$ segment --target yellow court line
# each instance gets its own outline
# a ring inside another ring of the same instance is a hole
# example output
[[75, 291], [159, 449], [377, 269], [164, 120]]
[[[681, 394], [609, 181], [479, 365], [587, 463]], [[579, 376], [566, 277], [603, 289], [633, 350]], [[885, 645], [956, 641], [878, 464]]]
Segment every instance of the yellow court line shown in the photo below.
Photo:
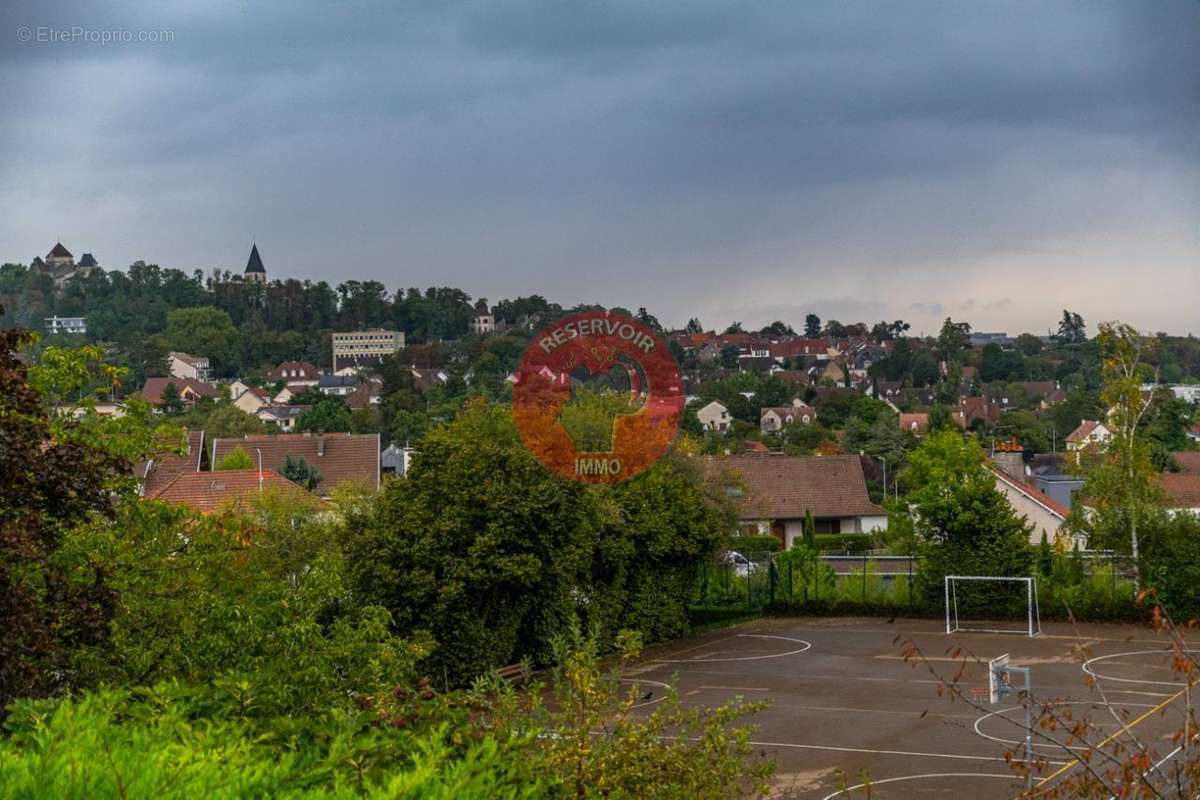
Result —
[[[1098, 750], [1142, 722], [1147, 718], [1161, 710], [1184, 694], [1187, 690], [1186, 688], [1179, 691], [1156, 706], [1148, 710], [1120, 728], [1113, 734], [1103, 740], [1094, 747], [1089, 748], [1094, 751]], [[1069, 762], [1054, 772], [1042, 779], [1037, 784], [1038, 788], [1069, 770], [1080, 763], [1080, 759], [1074, 759]]]

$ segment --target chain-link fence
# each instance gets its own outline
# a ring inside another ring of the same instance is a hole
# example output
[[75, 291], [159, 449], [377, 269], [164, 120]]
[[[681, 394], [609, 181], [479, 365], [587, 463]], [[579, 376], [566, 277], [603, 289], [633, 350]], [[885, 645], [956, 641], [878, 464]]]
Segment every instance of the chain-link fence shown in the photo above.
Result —
[[778, 608], [801, 608], [824, 609], [847, 606], [860, 606], [866, 608], [913, 608], [918, 599], [913, 589], [918, 559], [912, 556], [864, 555], [820, 555], [792, 551], [778, 554], [775, 563], [776, 584], [772, 604]]
[[773, 553], [750, 553], [728, 552], [702, 568], [695, 594], [689, 606], [689, 614], [693, 625], [738, 618], [759, 613], [772, 604], [772, 589], [775, 583]]
[[[795, 550], [778, 553], [726, 553], [703, 569], [689, 609], [693, 625], [752, 616], [768, 609], [786, 613], [883, 613], [941, 614], [943, 610], [941, 575], [932, 578], [936, 591], [922, 592], [920, 557], [904, 555], [831, 555]], [[1044, 617], [1087, 620], [1130, 619], [1142, 613], [1133, 602], [1136, 570], [1131, 558], [1107, 551], [1037, 553], [1031, 574], [1037, 578], [1038, 603]], [[998, 603], [989, 608], [1000, 618], [1007, 613]]]

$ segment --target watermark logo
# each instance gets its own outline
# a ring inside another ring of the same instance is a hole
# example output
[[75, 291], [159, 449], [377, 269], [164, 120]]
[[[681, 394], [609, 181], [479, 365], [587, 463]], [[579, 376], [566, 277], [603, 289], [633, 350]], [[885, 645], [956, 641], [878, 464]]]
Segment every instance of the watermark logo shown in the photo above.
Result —
[[150, 44], [171, 43], [175, 41], [175, 30], [119, 29], [107, 29], [87, 28], [80, 26], [65, 27], [41, 26], [21, 26], [16, 29], [16, 41], [23, 43], [52, 44], [88, 44], [99, 45], [124, 44]]
[[613, 483], [632, 477], [651, 466], [667, 451], [677, 435], [685, 401], [678, 367], [665, 342], [649, 327], [625, 316], [599, 311], [576, 313], [549, 326], [536, 335], [520, 362], [513, 391], [513, 414], [524, 443], [541, 462], [560, 475], [586, 483]]

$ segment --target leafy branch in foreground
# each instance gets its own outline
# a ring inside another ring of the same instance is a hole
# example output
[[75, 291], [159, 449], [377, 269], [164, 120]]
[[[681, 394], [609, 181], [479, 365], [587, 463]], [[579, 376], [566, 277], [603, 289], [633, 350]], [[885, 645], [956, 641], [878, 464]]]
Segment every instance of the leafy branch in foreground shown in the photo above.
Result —
[[[1004, 755], [1015, 776], [1024, 780], [1034, 777], [1033, 788], [1022, 793], [1022, 797], [1065, 799], [1102, 798], [1154, 798], [1178, 800], [1195, 797], [1200, 781], [1200, 729], [1195, 721], [1191, 693], [1200, 676], [1200, 669], [1185, 638], [1185, 629], [1196, 627], [1196, 619], [1183, 626], [1176, 624], [1160, 604], [1152, 604], [1153, 628], [1168, 640], [1162, 652], [1170, 656], [1172, 671], [1180, 677], [1181, 689], [1154, 710], [1160, 710], [1183, 698], [1183, 722], [1166, 738], [1175, 748], [1164, 754], [1134, 729], [1138, 720], [1129, 721], [1129, 713], [1114, 703], [1100, 681], [1088, 674], [1083, 682], [1100, 696], [1094, 704], [1113, 722], [1117, 732], [1105, 736], [1098, 722], [1072, 711], [1070, 701], [1019, 691], [1016, 696], [1021, 706], [1032, 711], [1034, 745], [1044, 747], [1027, 762], [1024, 753], [1013, 749]], [[987, 663], [961, 644], [948, 647], [945, 655], [956, 665], [952, 673], [944, 673], [911, 638], [902, 642], [902, 656], [913, 667], [923, 666], [937, 682], [937, 695], [989, 714], [993, 709], [978, 699], [967, 682], [981, 667], [986, 675]], [[1093, 655], [1077, 627], [1072, 653], [1081, 664]], [[1065, 764], [1053, 764], [1044, 748], [1065, 756]], [[1142, 590], [1136, 598], [1139, 605], [1154, 597], [1152, 590]], [[1003, 715], [996, 717], [1023, 731], [1023, 723]]]

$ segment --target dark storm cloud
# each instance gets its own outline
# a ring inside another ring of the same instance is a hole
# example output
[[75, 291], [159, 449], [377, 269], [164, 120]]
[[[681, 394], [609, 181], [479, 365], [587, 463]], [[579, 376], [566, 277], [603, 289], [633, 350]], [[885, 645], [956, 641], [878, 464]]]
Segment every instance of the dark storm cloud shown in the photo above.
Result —
[[[9, 114], [0, 134], [0, 260], [27, 260], [60, 237], [113, 267], [140, 258], [185, 268], [238, 267], [255, 236], [273, 275], [379, 278], [392, 287], [449, 283], [492, 299], [535, 291], [566, 302], [589, 300], [650, 308], [674, 323], [697, 314], [709, 325], [801, 320], [808, 309], [833, 319], [909, 316], [929, 329], [943, 313], [962, 314], [987, 328], [1043, 327], [1066, 304], [1092, 318], [1123, 317], [1148, 327], [1188, 328], [1195, 289], [1200, 195], [1200, 4], [1192, 2], [1026, 5], [1006, 3], [535, 3], [197, 2], [157, 4], [8, 4], [0, 7], [0, 98]], [[167, 44], [19, 44], [19, 26], [171, 30]], [[1179, 291], [1119, 290], [1133, 270]]]

